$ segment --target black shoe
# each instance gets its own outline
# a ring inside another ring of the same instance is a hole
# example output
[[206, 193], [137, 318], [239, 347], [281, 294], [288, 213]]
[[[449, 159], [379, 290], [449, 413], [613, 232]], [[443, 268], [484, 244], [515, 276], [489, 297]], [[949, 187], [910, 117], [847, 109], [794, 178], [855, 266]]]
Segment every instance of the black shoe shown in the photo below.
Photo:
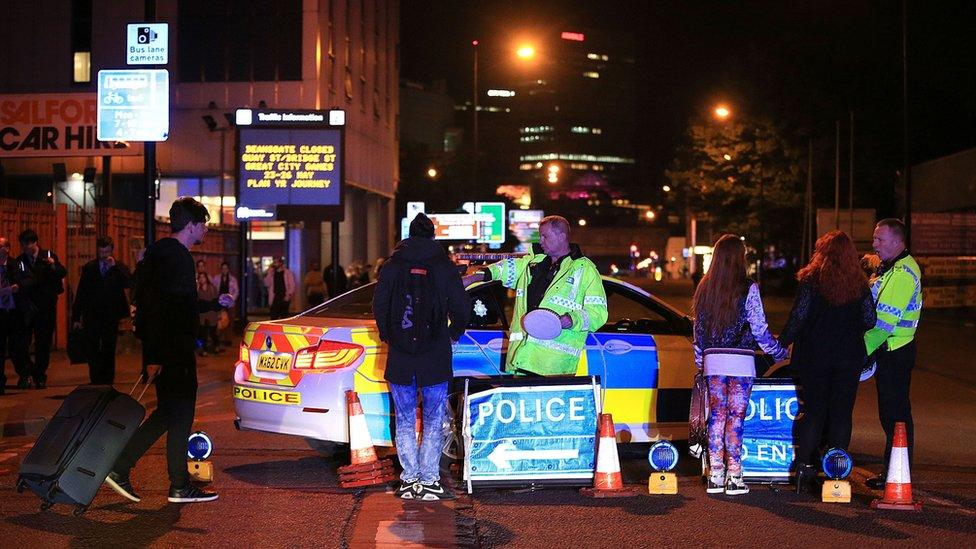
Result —
[[865, 481], [865, 485], [870, 489], [875, 490], [884, 490], [886, 483], [886, 475], [883, 473], [879, 475], [871, 478], [869, 478]]
[[417, 481], [402, 481], [400, 486], [395, 492], [395, 496], [402, 499], [418, 499], [421, 491], [421, 484]]
[[817, 472], [813, 465], [805, 464], [797, 466], [796, 477], [796, 494], [801, 494], [808, 489], [813, 490], [816, 482]]
[[444, 486], [439, 481], [435, 481], [430, 483], [419, 483], [420, 490], [415, 499], [426, 501], [452, 500], [456, 497], [450, 489]]
[[206, 502], [213, 501], [218, 499], [218, 494], [214, 492], [196, 487], [197, 486], [189, 485], [181, 489], [171, 488], [169, 493], [168, 500], [171, 503], [183, 503]]
[[134, 502], [138, 502], [142, 499], [135, 493], [128, 476], [119, 475], [112, 471], [105, 480], [106, 484], [119, 494]]
[[16, 386], [17, 389], [22, 390], [30, 389], [31, 385], [30, 378], [26, 376], [20, 377]]

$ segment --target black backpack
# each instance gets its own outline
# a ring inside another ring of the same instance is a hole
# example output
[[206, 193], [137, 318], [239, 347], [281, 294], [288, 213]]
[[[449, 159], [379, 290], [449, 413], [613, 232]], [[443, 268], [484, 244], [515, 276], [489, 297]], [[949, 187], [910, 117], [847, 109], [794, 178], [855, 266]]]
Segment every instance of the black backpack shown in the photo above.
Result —
[[393, 276], [393, 284], [391, 289], [389, 325], [388, 324], [389, 344], [401, 351], [410, 354], [417, 354], [428, 350], [446, 326], [431, 266], [423, 263], [411, 263], [400, 260], [392, 260], [389, 265], [384, 265], [384, 271], [389, 267], [391, 271], [386, 276]]

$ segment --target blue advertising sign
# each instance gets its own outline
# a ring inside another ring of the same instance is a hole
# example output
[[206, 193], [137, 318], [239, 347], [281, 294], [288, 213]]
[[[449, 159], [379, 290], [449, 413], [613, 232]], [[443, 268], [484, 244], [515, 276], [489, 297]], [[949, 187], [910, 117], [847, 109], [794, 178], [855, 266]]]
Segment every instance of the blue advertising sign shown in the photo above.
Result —
[[342, 144], [341, 129], [276, 127], [272, 128], [239, 128], [240, 161], [239, 168], [239, 191], [237, 213], [237, 219], [275, 219], [280, 215], [280, 206], [340, 206], [342, 202], [341, 148]]
[[748, 478], [788, 478], [794, 458], [793, 424], [798, 414], [799, 406], [795, 384], [770, 383], [757, 380], [753, 387], [743, 429], [742, 467], [744, 476]]
[[167, 70], [129, 69], [125, 70], [102, 70], [98, 72], [97, 91], [97, 139], [101, 141], [166, 141], [169, 130], [169, 82]]
[[584, 385], [566, 385], [498, 387], [467, 395], [464, 431], [466, 454], [465, 465], [465, 481], [500, 480], [591, 479], [594, 473], [599, 384], [591, 383]]

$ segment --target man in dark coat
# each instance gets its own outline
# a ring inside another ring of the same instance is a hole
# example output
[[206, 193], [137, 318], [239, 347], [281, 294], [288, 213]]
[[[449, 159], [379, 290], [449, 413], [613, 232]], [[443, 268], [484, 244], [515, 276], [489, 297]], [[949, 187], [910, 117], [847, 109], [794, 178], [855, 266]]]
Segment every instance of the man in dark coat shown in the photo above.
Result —
[[21, 290], [28, 276], [21, 263], [13, 259], [10, 255], [10, 241], [4, 237], [0, 237], [0, 395], [5, 394], [5, 388], [7, 379], [5, 373], [5, 363], [9, 353], [21, 378], [29, 379], [29, 371], [23, 369], [23, 364], [27, 360], [21, 361], [13, 355], [17, 349], [16, 335], [23, 320], [27, 297]]
[[[47, 371], [49, 365], [51, 348], [56, 322], [56, 309], [58, 296], [64, 292], [63, 281], [67, 271], [52, 250], [44, 250], [39, 246], [37, 233], [30, 228], [21, 232], [18, 239], [23, 253], [17, 259], [29, 275], [29, 282], [23, 285], [34, 311], [25, 313], [25, 318], [17, 337], [15, 360], [19, 362], [18, 370], [31, 372], [29, 378], [22, 374], [17, 386], [21, 389], [28, 389], [32, 381], [36, 389], [46, 389]], [[33, 338], [35, 356], [33, 364], [29, 363], [28, 352]]]
[[199, 313], [228, 307], [233, 304], [233, 297], [225, 294], [210, 302], [199, 300], [193, 260], [189, 250], [194, 245], [201, 244], [207, 232], [208, 211], [204, 205], [190, 197], [182, 197], [174, 202], [170, 210], [171, 237], [163, 238], [150, 245], [136, 269], [136, 334], [142, 341], [146, 372], [156, 383], [157, 407], [135, 432], [105, 480], [106, 484], [131, 501], [140, 501], [129, 480], [129, 473], [136, 463], [163, 433], [167, 433], [166, 458], [170, 486], [168, 499], [170, 503], [206, 502], [216, 500], [218, 494], [191, 485], [186, 465], [187, 443], [193, 423], [198, 385], [195, 352]]
[[[461, 337], [469, 321], [470, 304], [461, 282], [460, 274], [441, 246], [433, 240], [434, 228], [430, 218], [419, 213], [410, 226], [410, 237], [400, 242], [380, 271], [373, 304], [373, 310], [380, 336], [389, 346], [385, 377], [389, 384], [396, 415], [396, 445], [403, 471], [397, 495], [404, 499], [437, 500], [454, 498], [450, 490], [440, 484], [440, 456], [444, 439], [443, 425], [447, 402], [448, 382], [453, 378], [452, 359], [452, 343]], [[404, 344], [400, 333], [408, 333], [423, 318], [431, 319], [428, 333], [420, 335], [424, 345], [412, 348]], [[423, 439], [419, 450], [416, 441], [416, 417], [418, 388], [423, 400]], [[407, 291], [431, 297], [426, 315], [412, 294], [396, 295]], [[407, 284], [407, 277], [423, 277], [420, 281]], [[402, 311], [393, 309], [405, 303]]]
[[96, 258], [84, 264], [72, 312], [73, 328], [83, 328], [88, 347], [89, 372], [91, 384], [114, 384], [115, 358], [119, 321], [129, 316], [129, 307], [126, 292], [131, 286], [131, 274], [128, 267], [113, 258], [114, 242], [110, 237], [104, 236], [96, 239]]

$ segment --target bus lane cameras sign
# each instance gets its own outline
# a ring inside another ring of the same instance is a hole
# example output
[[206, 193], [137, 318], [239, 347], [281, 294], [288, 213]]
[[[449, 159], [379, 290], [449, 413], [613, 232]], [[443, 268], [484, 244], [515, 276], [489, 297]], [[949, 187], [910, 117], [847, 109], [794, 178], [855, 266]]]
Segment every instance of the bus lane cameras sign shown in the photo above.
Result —
[[168, 23], [134, 23], [127, 26], [126, 63], [130, 65], [164, 65], [168, 63]]
[[467, 450], [466, 480], [592, 479], [595, 461], [595, 443], [598, 409], [596, 394], [599, 386], [583, 385], [500, 387], [468, 395], [465, 439]]

